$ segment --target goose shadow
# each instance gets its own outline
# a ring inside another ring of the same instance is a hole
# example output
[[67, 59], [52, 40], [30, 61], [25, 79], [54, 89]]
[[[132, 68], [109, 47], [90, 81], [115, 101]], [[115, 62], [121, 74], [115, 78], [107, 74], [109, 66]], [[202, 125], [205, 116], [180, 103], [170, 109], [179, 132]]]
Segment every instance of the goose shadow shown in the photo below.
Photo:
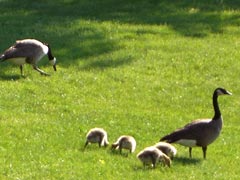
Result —
[[164, 173], [165, 172], [170, 170], [172, 169], [168, 167], [163, 165], [162, 163], [158, 163], [154, 169], [151, 165], [147, 165], [145, 166], [141, 164], [140, 166], [140, 164], [136, 164], [132, 166], [132, 169], [136, 172], [151, 171], [158, 170], [159, 172], [159, 170]]
[[114, 156], [118, 156], [127, 158], [128, 157], [132, 155], [132, 153], [130, 153], [126, 151], [125, 151], [121, 153], [120, 152], [119, 150], [110, 149], [109, 148], [108, 153]]
[[77, 149], [79, 150], [77, 151], [81, 152], [86, 153], [84, 152], [99, 151], [106, 150], [109, 148], [107, 146], [101, 147], [97, 146], [99, 145], [95, 143], [88, 145], [85, 147], [85, 143]]
[[194, 164], [192, 165], [200, 163], [202, 160], [202, 159], [195, 158], [181, 157], [174, 157], [173, 161], [176, 161], [174, 162], [184, 165]]
[[23, 78], [27, 78], [25, 76], [17, 75], [12, 75], [0, 74], [0, 80], [5, 81], [15, 81], [19, 80]]

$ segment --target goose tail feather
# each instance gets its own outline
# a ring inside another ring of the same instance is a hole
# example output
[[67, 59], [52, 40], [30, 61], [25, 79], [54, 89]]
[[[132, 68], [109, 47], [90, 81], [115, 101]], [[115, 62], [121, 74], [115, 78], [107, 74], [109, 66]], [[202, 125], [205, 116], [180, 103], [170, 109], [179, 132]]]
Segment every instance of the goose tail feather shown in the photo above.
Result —
[[5, 55], [3, 54], [1, 55], [0, 56], [0, 62], [4, 61], [5, 59]]
[[169, 143], [173, 143], [179, 140], [180, 139], [185, 137], [186, 135], [186, 133], [184, 129], [180, 129], [178, 130], [177, 130], [161, 138], [160, 141], [165, 141]]

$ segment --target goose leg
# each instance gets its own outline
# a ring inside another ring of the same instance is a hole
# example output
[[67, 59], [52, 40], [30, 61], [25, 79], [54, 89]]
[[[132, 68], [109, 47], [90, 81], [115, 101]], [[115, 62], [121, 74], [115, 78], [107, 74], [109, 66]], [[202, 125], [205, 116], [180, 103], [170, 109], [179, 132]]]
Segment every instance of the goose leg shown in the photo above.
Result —
[[119, 149], [121, 155], [122, 153], [122, 147], [120, 145]]
[[156, 166], [156, 164], [157, 160], [152, 156], [154, 155], [151, 155], [152, 167], [155, 168]]
[[40, 72], [41, 75], [43, 75], [50, 76], [48, 75], [50, 74], [46, 73], [40, 69], [36, 66], [33, 66], [33, 69], [39, 72]]
[[189, 147], [189, 157], [192, 158], [192, 147]]
[[21, 76], [23, 76], [23, 65], [20, 65], [20, 68]]
[[206, 159], [206, 155], [207, 147], [202, 147], [203, 155], [204, 159]]
[[152, 165], [154, 169], [156, 166], [156, 160], [152, 159]]
[[84, 146], [84, 150], [88, 144], [88, 142], [87, 140]]

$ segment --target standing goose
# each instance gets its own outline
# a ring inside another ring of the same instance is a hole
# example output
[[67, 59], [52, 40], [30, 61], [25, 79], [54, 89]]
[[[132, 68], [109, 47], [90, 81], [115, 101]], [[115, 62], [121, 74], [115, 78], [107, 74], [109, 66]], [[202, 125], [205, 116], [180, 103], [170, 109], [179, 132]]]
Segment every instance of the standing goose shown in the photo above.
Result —
[[207, 146], [213, 142], [219, 135], [222, 128], [223, 119], [222, 118], [217, 99], [219, 95], [231, 95], [231, 93], [226, 90], [222, 88], [218, 88], [214, 91], [213, 96], [213, 103], [214, 111], [215, 113], [213, 118], [211, 119], [202, 119], [196, 120], [173, 132], [161, 138], [160, 141], [166, 141], [169, 143], [177, 143], [181, 145], [189, 147], [189, 154], [190, 158], [192, 157], [191, 153], [192, 149], [192, 147], [198, 146], [202, 147], [203, 155], [204, 159], [206, 159], [206, 156]]
[[22, 40], [17, 40], [15, 44], [6, 50], [0, 57], [0, 61], [9, 61], [20, 66], [21, 75], [23, 75], [23, 65], [27, 63], [27, 64], [31, 64], [33, 67], [33, 69], [37, 70], [42, 75], [50, 75], [38, 68], [37, 64], [38, 62], [43, 56], [48, 55], [48, 58], [54, 69], [56, 72], [56, 59], [52, 54], [50, 46], [47, 44], [34, 39], [24, 39]]

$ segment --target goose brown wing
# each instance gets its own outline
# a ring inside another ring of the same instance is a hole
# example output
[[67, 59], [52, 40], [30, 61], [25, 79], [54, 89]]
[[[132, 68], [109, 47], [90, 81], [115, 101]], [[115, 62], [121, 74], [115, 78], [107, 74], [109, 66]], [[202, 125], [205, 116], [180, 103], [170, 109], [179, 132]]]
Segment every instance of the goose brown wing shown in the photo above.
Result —
[[199, 139], [202, 134], [204, 134], [205, 129], [206, 125], [211, 121], [209, 119], [205, 119], [203, 120], [197, 120], [190, 123], [186, 125], [182, 128], [178, 129], [167, 135], [161, 138], [160, 141], [167, 141], [168, 143], [172, 143], [178, 141], [182, 139]]
[[24, 57], [32, 58], [33, 57], [38, 53], [35, 52], [38, 52], [40, 47], [34, 44], [28, 44], [17, 41], [16, 44], [15, 44], [8, 49], [4, 52], [4, 60], [11, 59], [11, 58]]

